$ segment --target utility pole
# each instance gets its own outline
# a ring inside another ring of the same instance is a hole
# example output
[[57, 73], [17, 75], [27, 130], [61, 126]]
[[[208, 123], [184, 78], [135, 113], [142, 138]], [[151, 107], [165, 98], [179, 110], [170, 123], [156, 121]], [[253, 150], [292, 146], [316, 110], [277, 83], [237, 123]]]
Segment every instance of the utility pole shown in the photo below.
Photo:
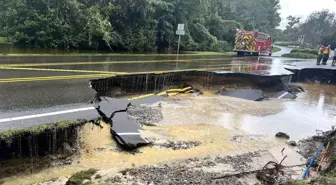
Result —
[[183, 24], [178, 24], [178, 29], [177, 27], [176, 35], [180, 36], [179, 37], [178, 42], [177, 57], [177, 63], [179, 60], [179, 52], [180, 48], [181, 36], [184, 35], [185, 35], [185, 31], [184, 29], [185, 25]]
[[181, 35], [179, 35], [178, 43], [177, 56], [179, 53], [180, 47]]

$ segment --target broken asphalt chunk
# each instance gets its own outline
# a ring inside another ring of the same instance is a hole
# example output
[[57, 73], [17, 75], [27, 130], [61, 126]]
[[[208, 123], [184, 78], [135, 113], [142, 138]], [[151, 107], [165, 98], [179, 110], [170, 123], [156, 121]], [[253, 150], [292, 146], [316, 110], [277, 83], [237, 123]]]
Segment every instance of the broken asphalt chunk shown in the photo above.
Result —
[[303, 87], [296, 85], [290, 84], [286, 87], [286, 91], [287, 91], [291, 93], [296, 94], [301, 93], [306, 91], [302, 88]]
[[110, 121], [114, 113], [120, 111], [126, 111], [127, 107], [128, 107], [130, 102], [126, 99], [118, 99], [106, 97], [101, 97], [101, 101], [96, 108], [96, 109], [105, 122], [110, 123]]
[[117, 99], [106, 97], [100, 97], [100, 101], [96, 109], [105, 122], [111, 124], [111, 133], [113, 137], [118, 144], [125, 149], [134, 149], [141, 146], [147, 145], [148, 143], [147, 141], [141, 138], [139, 130], [141, 129], [140, 124], [133, 119], [128, 117], [127, 110], [130, 105], [130, 101], [123, 99]]
[[240, 89], [238, 90], [226, 91], [220, 92], [221, 95], [233, 97], [238, 98], [249, 100], [256, 101], [261, 101], [265, 98], [264, 97], [261, 90], [247, 89]]
[[115, 114], [113, 118], [112, 117], [113, 127], [111, 128], [111, 132], [113, 136], [117, 142], [120, 146], [126, 149], [134, 149], [148, 144], [148, 142], [142, 138], [139, 131], [141, 128], [140, 124], [133, 119], [128, 116], [126, 112], [121, 112], [116, 114]]

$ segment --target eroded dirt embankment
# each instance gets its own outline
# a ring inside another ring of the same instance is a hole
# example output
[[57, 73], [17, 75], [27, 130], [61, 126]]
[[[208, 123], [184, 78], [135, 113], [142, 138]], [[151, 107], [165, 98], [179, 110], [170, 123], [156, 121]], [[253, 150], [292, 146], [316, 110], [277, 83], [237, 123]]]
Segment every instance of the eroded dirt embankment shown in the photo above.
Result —
[[0, 133], [0, 150], [1, 148], [0, 157], [1, 162], [0, 165], [0, 178], [23, 172], [35, 172], [48, 167], [63, 164], [70, 164], [72, 160], [71, 156], [77, 153], [81, 149], [80, 141], [81, 133], [80, 135], [81, 128], [88, 122], [83, 120], [79, 121], [64, 121], [46, 125], [41, 125], [28, 128], [8, 130]]

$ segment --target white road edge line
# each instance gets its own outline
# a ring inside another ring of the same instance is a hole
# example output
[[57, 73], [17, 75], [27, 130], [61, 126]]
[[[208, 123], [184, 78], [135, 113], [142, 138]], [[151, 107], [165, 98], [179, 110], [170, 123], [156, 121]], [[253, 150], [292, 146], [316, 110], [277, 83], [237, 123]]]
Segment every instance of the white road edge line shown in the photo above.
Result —
[[290, 93], [286, 92], [285, 93], [278, 97], [278, 99], [280, 99], [289, 94]]
[[10, 118], [0, 119], [0, 123], [12, 121], [24, 120], [28, 119], [44, 117], [49, 116], [64, 114], [70, 113], [79, 112], [90, 110], [94, 110], [96, 108], [94, 107], [88, 107], [86, 108], [82, 108], [69, 110], [53, 112], [40, 114], [30, 115], [26, 116], [16, 117]]
[[140, 133], [134, 133], [130, 132], [128, 133], [117, 133], [117, 135], [121, 136], [125, 136], [136, 135], [140, 135]]

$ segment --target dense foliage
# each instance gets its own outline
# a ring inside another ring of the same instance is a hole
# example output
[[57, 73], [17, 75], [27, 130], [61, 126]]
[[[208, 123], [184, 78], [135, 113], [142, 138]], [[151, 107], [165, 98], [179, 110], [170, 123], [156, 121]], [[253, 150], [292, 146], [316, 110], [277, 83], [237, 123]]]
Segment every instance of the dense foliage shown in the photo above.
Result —
[[327, 45], [331, 44], [333, 48], [336, 47], [336, 18], [335, 13], [330, 12], [327, 10], [322, 10], [320, 11], [314, 12], [309, 15], [307, 19], [303, 21], [299, 18], [291, 16], [287, 17], [288, 24], [282, 35], [279, 36], [281, 41], [287, 41], [296, 42], [299, 36], [301, 35], [305, 36], [305, 42], [311, 46], [316, 47], [320, 45]]
[[177, 39], [175, 33], [178, 23], [186, 23], [186, 35], [182, 37], [181, 47], [183, 50], [216, 51], [230, 50], [233, 46], [235, 30], [240, 27], [249, 30], [258, 30], [270, 33], [278, 26], [281, 20], [279, 14], [279, 0], [160, 0], [3, 0], [4, 2], [0, 8], [0, 29], [0, 36], [6, 36], [10, 43], [32, 47], [49, 48], [61, 48], [68, 49], [72, 48], [103, 49], [129, 51], [163, 51], [170, 52], [176, 49]]

